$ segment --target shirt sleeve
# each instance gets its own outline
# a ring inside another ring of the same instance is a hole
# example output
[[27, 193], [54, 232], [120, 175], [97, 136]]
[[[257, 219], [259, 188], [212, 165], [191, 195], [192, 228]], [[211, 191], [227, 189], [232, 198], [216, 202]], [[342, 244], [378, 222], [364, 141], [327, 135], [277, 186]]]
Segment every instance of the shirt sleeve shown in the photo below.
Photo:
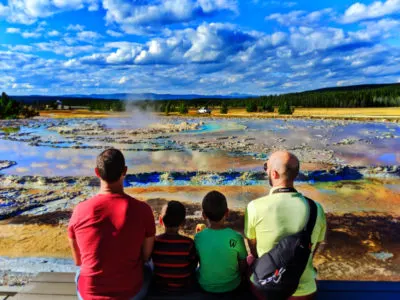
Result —
[[156, 232], [155, 221], [152, 209], [151, 208], [149, 205], [144, 203], [144, 212], [143, 210], [144, 216], [145, 236], [147, 238], [155, 236]]
[[246, 209], [245, 216], [245, 227], [244, 232], [245, 236], [249, 239], [256, 239], [256, 235], [254, 217], [255, 219], [254, 207], [253, 202], [250, 202], [247, 207]]
[[71, 239], [76, 239], [75, 230], [75, 226], [78, 218], [77, 217], [77, 207], [74, 208], [76, 209], [74, 209], [71, 217], [69, 221], [68, 228], [68, 237]]
[[239, 234], [238, 235], [238, 240], [236, 248], [238, 252], [238, 257], [241, 261], [242, 260], [246, 259], [248, 255], [246, 247], [244, 241], [243, 237]]

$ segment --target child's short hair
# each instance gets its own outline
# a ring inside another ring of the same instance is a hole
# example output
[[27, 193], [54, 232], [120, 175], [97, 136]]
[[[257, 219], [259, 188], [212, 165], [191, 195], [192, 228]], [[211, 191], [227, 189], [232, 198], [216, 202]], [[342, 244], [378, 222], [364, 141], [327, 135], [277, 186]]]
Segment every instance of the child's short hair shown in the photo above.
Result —
[[202, 206], [203, 212], [208, 219], [212, 221], [218, 222], [219, 221], [223, 218], [227, 211], [228, 210], [226, 197], [221, 193], [217, 191], [210, 191], [204, 198], [202, 202]]
[[181, 202], [177, 201], [170, 201], [165, 205], [163, 209], [163, 214], [162, 219], [165, 226], [166, 227], [171, 227], [169, 228], [178, 227], [185, 221], [186, 215], [186, 210], [184, 206]]

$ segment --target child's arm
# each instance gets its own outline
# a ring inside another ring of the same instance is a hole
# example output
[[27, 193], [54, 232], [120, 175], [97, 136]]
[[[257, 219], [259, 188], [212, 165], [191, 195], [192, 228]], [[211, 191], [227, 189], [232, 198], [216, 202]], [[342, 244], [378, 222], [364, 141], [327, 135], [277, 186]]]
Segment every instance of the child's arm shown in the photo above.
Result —
[[191, 265], [193, 272], [196, 271], [199, 261], [199, 260], [196, 248], [194, 242], [190, 250], [189, 259], [191, 263]]
[[238, 261], [239, 269], [242, 274], [246, 274], [247, 272], [247, 258], [248, 254], [247, 251], [243, 237], [239, 234], [238, 233], [239, 238], [238, 239], [237, 249], [238, 253]]

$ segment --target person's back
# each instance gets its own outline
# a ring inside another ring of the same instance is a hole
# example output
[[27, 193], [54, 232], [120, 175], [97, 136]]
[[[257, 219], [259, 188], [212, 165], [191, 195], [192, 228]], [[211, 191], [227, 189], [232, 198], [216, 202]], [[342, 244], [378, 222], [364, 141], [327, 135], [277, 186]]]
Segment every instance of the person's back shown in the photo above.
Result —
[[194, 242], [191, 238], [183, 236], [179, 234], [179, 228], [185, 223], [186, 211], [184, 205], [177, 201], [170, 201], [163, 209], [160, 218], [160, 224], [165, 227], [165, 233], [160, 235], [156, 236], [152, 257], [154, 268], [153, 290], [152, 294], [180, 295], [193, 292], [195, 288], [195, 271], [197, 267], [198, 261]]
[[143, 264], [149, 257], [153, 246], [155, 231], [155, 223], [151, 208], [145, 203], [137, 200], [123, 193], [123, 178], [126, 173], [125, 161], [121, 152], [115, 149], [108, 149], [98, 156], [96, 174], [101, 180], [101, 188], [99, 194], [77, 205], [70, 220], [68, 232], [75, 262], [80, 268], [77, 284], [78, 295], [79, 299], [128, 299], [138, 294], [143, 287]]
[[132, 198], [127, 195], [111, 194], [101, 194], [79, 204], [76, 208], [70, 222], [70, 238], [76, 239], [79, 246], [82, 261], [78, 288], [83, 298], [99, 295], [111, 297], [129, 297], [137, 293], [142, 285], [143, 261], [141, 255], [141, 246], [144, 239], [154, 233], [147, 231], [150, 226], [149, 220], [152, 216], [152, 211], [148, 205]]
[[[273, 188], [270, 195], [255, 200], [249, 203], [246, 215], [246, 223], [249, 224], [246, 229], [246, 235], [248, 238], [257, 237], [257, 253], [259, 257], [268, 252], [283, 238], [301, 231], [305, 226], [308, 220], [309, 213], [309, 209], [307, 201], [300, 193], [277, 193], [273, 194]], [[315, 280], [316, 273], [312, 264], [312, 256], [310, 256], [307, 266], [302, 276], [297, 290], [295, 296], [307, 295], [315, 291], [316, 287]], [[320, 204], [316, 203], [318, 208], [316, 222], [311, 239], [313, 246], [313, 252], [318, 242], [323, 241], [326, 229], [325, 224], [326, 222], [324, 213]]]
[[210, 228], [204, 229], [195, 236], [195, 243], [200, 261], [200, 267], [198, 271], [198, 280], [201, 288], [207, 292], [214, 293], [224, 293], [231, 292], [239, 288], [241, 284], [247, 253], [243, 237], [237, 232], [224, 226], [224, 220], [228, 212], [225, 196], [217, 192], [211, 192], [203, 199], [203, 216], [210, 222]]
[[[248, 205], [245, 216], [245, 234], [248, 240], [249, 246], [253, 256], [257, 258], [268, 252], [283, 238], [301, 231], [306, 225], [309, 219], [310, 209], [307, 200], [293, 188], [295, 178], [299, 174], [300, 164], [296, 156], [286, 151], [277, 151], [271, 155], [264, 168], [268, 175], [269, 182], [272, 187], [269, 195], [252, 201]], [[302, 275], [297, 289], [293, 296], [294, 298], [298, 296], [307, 296], [307, 299], [313, 299], [317, 288], [315, 280], [316, 272], [312, 264], [312, 258], [319, 243], [324, 240], [326, 229], [326, 221], [324, 212], [322, 206], [314, 201], [317, 206], [317, 219], [311, 235], [312, 253], [309, 258], [306, 268]], [[257, 292], [253, 290], [258, 298], [263, 299]], [[257, 286], [252, 276], [253, 287]]]

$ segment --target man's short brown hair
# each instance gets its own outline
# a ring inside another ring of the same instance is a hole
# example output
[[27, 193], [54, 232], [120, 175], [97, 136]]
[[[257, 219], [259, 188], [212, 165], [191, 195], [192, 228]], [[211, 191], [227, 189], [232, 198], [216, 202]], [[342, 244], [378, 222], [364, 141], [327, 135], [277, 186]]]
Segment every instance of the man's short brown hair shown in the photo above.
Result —
[[107, 149], [97, 156], [96, 165], [99, 175], [105, 182], [112, 183], [118, 181], [121, 177], [125, 169], [125, 159], [121, 151], [117, 149], [111, 148]]

